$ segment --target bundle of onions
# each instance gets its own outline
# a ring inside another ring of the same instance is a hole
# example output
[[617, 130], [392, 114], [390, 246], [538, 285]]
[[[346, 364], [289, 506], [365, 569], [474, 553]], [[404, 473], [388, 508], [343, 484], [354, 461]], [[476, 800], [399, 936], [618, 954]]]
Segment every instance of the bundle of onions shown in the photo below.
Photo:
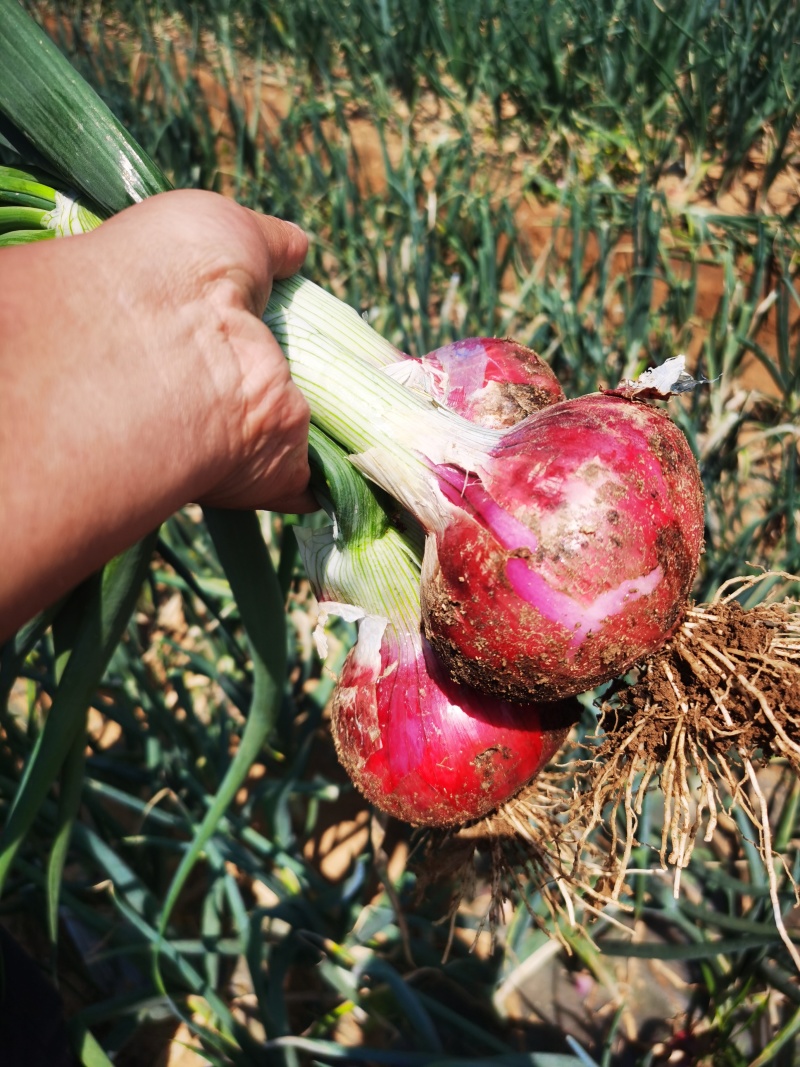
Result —
[[454, 679], [483, 692], [519, 702], [560, 699], [581, 693], [615, 677], [665, 643], [680, 621], [698, 564], [703, 534], [703, 499], [698, 469], [684, 436], [663, 412], [634, 398], [598, 394], [548, 405], [502, 433], [473, 424], [429, 397], [411, 391], [386, 373], [385, 344], [376, 340], [370, 363], [362, 356], [369, 343], [366, 324], [354, 320], [349, 336], [322, 306], [316, 317], [292, 294], [271, 300], [265, 317], [288, 356], [294, 377], [311, 403], [312, 421], [351, 453], [351, 462], [416, 517], [426, 533], [421, 599], [426, 636]]
[[[326, 485], [322, 494], [335, 525], [315, 532], [299, 531], [304, 562], [325, 614], [336, 612], [359, 622], [358, 642], [345, 663], [333, 700], [333, 731], [340, 759], [358, 788], [378, 807], [409, 822], [440, 827], [457, 826], [483, 817], [520, 792], [557, 748], [580, 710], [574, 701], [517, 702], [481, 693], [448, 677], [420, 628], [420, 542], [415, 522], [407, 515], [401, 521], [405, 533], [389, 520], [393, 505], [367, 486], [328, 438], [312, 429], [312, 455]], [[510, 341], [481, 338], [456, 343], [414, 361], [399, 353], [383, 366], [479, 424], [496, 425], [499, 394], [506, 421], [519, 421], [530, 410], [563, 410], [563, 394], [549, 368], [531, 351]], [[523, 385], [524, 406], [508, 404], [507, 377]]]

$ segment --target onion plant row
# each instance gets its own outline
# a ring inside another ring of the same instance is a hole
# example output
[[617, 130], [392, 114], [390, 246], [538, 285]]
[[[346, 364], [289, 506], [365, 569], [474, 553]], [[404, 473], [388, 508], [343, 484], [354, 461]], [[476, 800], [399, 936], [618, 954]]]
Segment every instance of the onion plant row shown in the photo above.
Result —
[[[91, 42], [80, 63], [175, 184], [218, 186], [257, 207], [289, 215], [316, 232], [308, 270], [368, 317], [397, 348], [418, 354], [468, 334], [511, 334], [544, 355], [571, 396], [612, 383], [695, 343], [698, 374], [714, 382], [676, 408], [706, 487], [706, 549], [695, 591], [706, 600], [729, 578], [765, 567], [785, 576], [798, 573], [796, 429], [800, 350], [795, 336], [797, 237], [790, 221], [760, 213], [735, 217], [672, 204], [653, 185], [680, 136], [700, 160], [708, 150], [730, 177], [771, 122], [763, 192], [781, 171], [793, 121], [791, 33], [783, 8], [634, 7], [557, 5], [549, 23], [477, 4], [467, 19], [452, 5], [308, 8], [252, 9], [240, 23], [219, 8], [173, 9], [169, 27], [145, 4], [117, 8], [118, 27], [135, 27], [156, 58], [132, 64], [131, 39], [65, 8], [74, 21], [54, 23], [66, 43]], [[520, 882], [502, 956], [468, 955], [476, 921], [467, 910], [453, 912], [454, 937], [434, 921], [447, 914], [446, 884], [421, 905], [411, 900], [416, 878], [410, 869], [390, 880], [385, 849], [401, 831], [378, 822], [342, 881], [321, 874], [306, 847], [350, 788], [332, 764], [323, 723], [333, 683], [309, 647], [309, 591], [286, 522], [211, 514], [178, 516], [59, 610], [35, 621], [3, 649], [0, 687], [7, 696], [0, 787], [7, 814], [1, 865], [7, 907], [42, 909], [54, 963], [78, 949], [90, 981], [105, 993], [72, 1020], [83, 1062], [100, 1064], [132, 1040], [141, 1024], [173, 1011], [190, 1021], [211, 1062], [588, 1063], [588, 1055], [566, 1039], [529, 1033], [522, 1054], [497, 998], [494, 1012], [474, 1010], [489, 990], [513, 990], [555, 927], [588, 972], [613, 985], [592, 943], [551, 914], [537, 881]], [[709, 1063], [778, 1062], [790, 1054], [800, 1015], [790, 958], [776, 931], [773, 908], [790, 904], [798, 794], [791, 772], [779, 764], [770, 798], [774, 843], [788, 867], [774, 889], [753, 843], [760, 825], [739, 809], [733, 850], [714, 839], [699, 843], [683, 874], [683, 897], [652, 872], [664, 828], [651, 797], [645, 797], [634, 854], [634, 918], [669, 934], [647, 954], [688, 962], [696, 993], [686, 1017]], [[560, 150], [509, 196], [496, 196], [497, 151], [469, 125], [480, 104], [543, 145], [555, 130]], [[366, 191], [352, 147], [353, 100], [361, 100], [384, 154], [386, 189]], [[278, 64], [293, 87], [291, 108], [271, 128], [247, 107], [245, 89]], [[550, 245], [538, 255], [517, 230], [517, 203], [534, 192], [557, 207]], [[431, 88], [449, 103], [451, 136], [430, 145], [406, 110]], [[226, 91], [227, 134], [217, 136], [192, 63], [203, 56]], [[592, 934], [607, 955], [635, 955], [641, 948], [620, 936], [613, 909]], [[621, 1015], [596, 1033], [593, 1054], [607, 1063], [625, 1045]], [[700, 310], [699, 287], [710, 264], [725, 283], [713, 314]], [[330, 631], [328, 669], [338, 674], [353, 634], [342, 622]], [[757, 397], [741, 388], [742, 368], [755, 361], [769, 374], [769, 390]], [[245, 1011], [228, 994], [234, 960], [253, 998]], [[46, 233], [44, 202], [10, 230]], [[752, 605], [768, 590], [761, 582], [745, 585], [741, 601]], [[577, 739], [590, 749], [594, 718], [586, 712]], [[578, 135], [594, 147], [593, 167], [573, 148]], [[364, 1038], [359, 1050], [348, 1043], [348, 1018]], [[616, 270], [621, 242], [629, 249], [630, 270]], [[9, 144], [31, 152], [13, 128], [4, 125]], [[98, 617], [108, 621], [100, 645], [91, 640]], [[775, 326], [776, 349], [766, 352], [766, 325]], [[92, 701], [103, 719], [86, 719]]]
[[[754, 0], [724, 8], [698, 0], [689, 3], [616, 0], [560, 0], [556, 4], [478, 0], [430, 3], [387, 0], [377, 6], [364, 2], [328, 5], [252, 0], [231, 9], [212, 0], [190, 5], [174, 1], [167, 7], [136, 0], [123, 0], [114, 8], [121, 22], [158, 33], [165, 20], [180, 17], [198, 49], [203, 29], [213, 30], [218, 40], [243, 47], [249, 55], [284, 56], [305, 65], [318, 84], [347, 84], [363, 100], [374, 97], [376, 81], [412, 103], [427, 89], [444, 98], [486, 102], [497, 125], [516, 124], [525, 137], [590, 140], [609, 163], [625, 169], [631, 157], [640, 160], [652, 180], [673, 163], [676, 138], [688, 153], [699, 182], [710, 157], [720, 162], [729, 181], [754, 146], [765, 153], [764, 193], [786, 162], [799, 103], [790, 88], [798, 81], [798, 24], [792, 5]], [[79, 5], [57, 4], [79, 35], [85, 31], [87, 13]]]

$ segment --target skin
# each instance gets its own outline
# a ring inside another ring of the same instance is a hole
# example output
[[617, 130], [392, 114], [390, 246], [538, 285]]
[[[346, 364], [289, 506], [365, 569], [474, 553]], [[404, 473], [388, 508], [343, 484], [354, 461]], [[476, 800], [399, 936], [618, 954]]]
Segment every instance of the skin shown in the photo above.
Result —
[[177, 191], [156, 196], [119, 214], [91, 234], [0, 250], [0, 620], [0, 639], [190, 501], [226, 508], [261, 508], [295, 513], [317, 508], [308, 488], [308, 404], [292, 381], [279, 345], [260, 319], [274, 280], [298, 271], [307, 251], [307, 237], [294, 225], [249, 211], [217, 195], [198, 191]]

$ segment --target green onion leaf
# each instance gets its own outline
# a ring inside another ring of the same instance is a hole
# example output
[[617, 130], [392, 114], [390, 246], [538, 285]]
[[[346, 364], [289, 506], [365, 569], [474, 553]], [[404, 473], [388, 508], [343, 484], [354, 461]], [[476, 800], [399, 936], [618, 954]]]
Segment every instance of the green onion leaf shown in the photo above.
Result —
[[0, 110], [28, 139], [51, 166], [107, 211], [116, 212], [155, 193], [168, 189], [170, 184], [159, 168], [135, 142], [95, 92], [73, 68], [57, 47], [16, 0], [0, 0]]

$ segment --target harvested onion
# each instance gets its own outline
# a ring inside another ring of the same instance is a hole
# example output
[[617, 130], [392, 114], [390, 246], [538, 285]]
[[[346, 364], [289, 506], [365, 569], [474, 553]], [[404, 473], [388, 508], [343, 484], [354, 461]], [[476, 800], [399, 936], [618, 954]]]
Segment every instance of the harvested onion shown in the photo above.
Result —
[[[662, 645], [680, 621], [697, 567], [703, 534], [703, 498], [696, 464], [683, 434], [665, 414], [647, 404], [598, 394], [547, 407], [504, 435], [479, 474], [468, 474], [458, 466], [438, 465], [439, 486], [454, 506], [450, 523], [427, 544], [423, 604], [426, 633], [456, 678], [480, 689], [501, 693], [512, 699], [553, 699], [587, 690], [619, 674]], [[513, 622], [498, 636], [498, 618]], [[481, 575], [486, 585], [481, 589], [472, 575]]]
[[450, 343], [416, 359], [409, 357], [386, 367], [386, 373], [404, 384], [421, 389], [450, 410], [481, 426], [497, 430], [507, 429], [541, 408], [566, 398], [551, 368], [532, 350], [510, 339], [478, 337]]
[[[289, 357], [293, 375], [310, 402], [313, 421], [351, 452], [351, 461], [416, 517], [427, 533], [422, 593], [426, 633], [453, 677], [487, 693], [521, 702], [558, 699], [580, 693], [612, 678], [664, 644], [680, 620], [701, 552], [704, 512], [699, 471], [684, 436], [664, 413], [641, 401], [618, 396], [596, 395], [550, 405], [502, 434], [478, 427], [390, 379], [384, 341], [373, 365], [351, 352], [326, 313], [310, 323], [306, 304], [297, 312], [292, 298], [271, 305], [266, 319]], [[351, 331], [360, 352], [368, 348], [369, 327], [355, 315]]]
[[518, 704], [483, 695], [449, 678], [420, 632], [410, 632], [388, 623], [378, 641], [371, 640], [363, 625], [357, 642], [343, 666], [332, 704], [332, 731], [340, 761], [360, 791], [377, 807], [406, 822], [444, 827], [463, 824], [485, 816], [512, 797], [537, 774], [563, 743], [570, 727], [581, 715], [577, 700], [552, 703]]

